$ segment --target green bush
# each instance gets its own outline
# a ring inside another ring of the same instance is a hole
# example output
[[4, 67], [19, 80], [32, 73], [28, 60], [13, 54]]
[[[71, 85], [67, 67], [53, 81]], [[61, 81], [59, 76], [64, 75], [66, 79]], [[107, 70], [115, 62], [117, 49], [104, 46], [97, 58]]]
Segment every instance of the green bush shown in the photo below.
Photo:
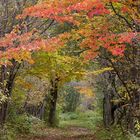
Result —
[[101, 140], [130, 140], [128, 136], [126, 135], [128, 134], [123, 133], [121, 127], [119, 125], [117, 126], [118, 125], [112, 126], [111, 127], [107, 129], [106, 130], [102, 124], [100, 127], [99, 125], [99, 131], [97, 128], [96, 134], [97, 138]]
[[15, 140], [16, 138], [16, 132], [14, 128], [8, 126], [8, 124], [3, 127], [5, 128], [1, 128], [0, 131], [0, 140]]
[[13, 127], [16, 131], [16, 132], [21, 133], [26, 133], [24, 134], [29, 133], [30, 133], [32, 124], [31, 119], [25, 114], [21, 115], [18, 115], [13, 118], [16, 118], [11, 120], [9, 126], [10, 124], [12, 128]]
[[14, 116], [10, 121], [9, 120], [1, 130], [0, 128], [0, 140], [15, 140], [17, 135], [24, 134], [35, 134], [37, 133], [36, 130], [42, 130], [42, 129], [44, 126], [44, 122], [41, 120], [35, 117], [26, 115], [27, 114], [22, 114], [24, 115], [17, 115], [17, 117]]

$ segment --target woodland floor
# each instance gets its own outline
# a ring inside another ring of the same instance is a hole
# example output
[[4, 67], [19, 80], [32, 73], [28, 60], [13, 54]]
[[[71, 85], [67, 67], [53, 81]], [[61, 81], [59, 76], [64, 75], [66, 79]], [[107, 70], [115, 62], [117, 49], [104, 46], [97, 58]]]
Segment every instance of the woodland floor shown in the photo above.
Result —
[[47, 128], [42, 130], [44, 135], [38, 135], [34, 136], [36, 135], [30, 136], [23, 136], [17, 139], [18, 140], [97, 140], [93, 131], [93, 130], [88, 129], [83, 127], [75, 126], [68, 126], [68, 127], [64, 129], [58, 128]]

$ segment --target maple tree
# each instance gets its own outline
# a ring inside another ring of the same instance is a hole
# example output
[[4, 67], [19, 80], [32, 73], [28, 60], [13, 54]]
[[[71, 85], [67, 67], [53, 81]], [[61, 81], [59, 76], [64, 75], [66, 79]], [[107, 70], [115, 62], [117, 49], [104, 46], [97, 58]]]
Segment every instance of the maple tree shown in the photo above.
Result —
[[[110, 27], [105, 28], [106, 24], [101, 24], [102, 20], [106, 20], [107, 16], [106, 15], [112, 14], [112, 11], [105, 5], [110, 3], [115, 14], [120, 15], [116, 13], [117, 11], [113, 8], [113, 4], [118, 3], [120, 4], [119, 8], [121, 7], [123, 15], [124, 14], [129, 14], [125, 12], [129, 12], [134, 18], [134, 12], [133, 14], [131, 9], [130, 11], [131, 0], [128, 5], [117, 0], [107, 0], [103, 1], [99, 0], [82, 0], [76, 1], [74, 0], [70, 2], [62, 1], [54, 0], [56, 1], [46, 1], [42, 2], [30, 7], [23, 10], [23, 14], [17, 16], [18, 19], [23, 18], [29, 16], [43, 18], [47, 18], [55, 20], [58, 22], [69, 22], [79, 27], [79, 29], [71, 33], [77, 33], [78, 36], [83, 36], [85, 39], [84, 38], [82, 42], [82, 46], [86, 45], [90, 48], [90, 52], [88, 53], [95, 54], [94, 52], [99, 49], [100, 45], [101, 46], [109, 50], [114, 55], [123, 55], [123, 54], [125, 47], [125, 43], [130, 43], [131, 39], [135, 37], [137, 34], [130, 31], [130, 32], [118, 34], [111, 33]], [[31, 34], [29, 33], [25, 34], [20, 37], [13, 32], [10, 33], [10, 34], [5, 37], [1, 39], [1, 47], [9, 45], [8, 49], [9, 49], [6, 54], [5, 55], [4, 59], [6, 58], [10, 59], [11, 56], [7, 53], [10, 52], [14, 51], [18, 51], [22, 49], [27, 52], [28, 51], [32, 51], [32, 49], [39, 49], [39, 46], [43, 45], [38, 43], [42, 42], [39, 40], [35, 42], [29, 42]], [[21, 45], [21, 47], [15, 48], [10, 50], [11, 46], [13, 46], [13, 42], [17, 40], [17, 38]], [[87, 20], [88, 24], [87, 22], [85, 26], [83, 26], [83, 24], [79, 22], [83, 20]], [[137, 12], [137, 8], [135, 8], [138, 5], [135, 1], [134, 11]], [[96, 27], [97, 25], [94, 26], [93, 24], [100, 24], [101, 26]], [[85, 35], [84, 29], [86, 32], [86, 28], [88, 31], [85, 37], [84, 33]], [[81, 17], [82, 15], [86, 16], [82, 19]], [[99, 22], [95, 22], [96, 18]], [[21, 38], [25, 38], [24, 40], [20, 40]], [[51, 42], [46, 45], [51, 44], [53, 44]], [[100, 16], [105, 15], [103, 18]], [[135, 20], [138, 22], [137, 18]], [[136, 6], [135, 3], [137, 4]], [[19, 56], [14, 56], [17, 57]]]
[[[96, 29], [92, 30], [92, 24], [91, 27], [87, 29], [89, 30], [85, 37], [84, 33], [85, 26], [81, 29], [79, 21], [80, 21], [79, 17], [83, 14], [89, 18], [88, 20], [90, 24], [94, 21], [90, 21], [90, 18], [102, 15], [103, 14], [110, 14], [109, 8], [108, 10], [104, 5], [108, 2], [119, 2], [117, 1], [107, 1], [91, 0], [93, 1], [88, 0], [70, 1], [72, 2], [60, 1], [55, 0], [57, 1], [49, 1], [41, 3], [25, 9], [23, 12], [24, 13], [20, 15], [19, 14], [17, 18], [22, 18], [28, 16], [38, 17], [43, 18], [47, 18], [55, 20], [59, 22], [70, 22], [79, 26], [80, 28], [78, 32], [77, 30], [73, 33], [80, 33], [77, 35], [82, 36], [83, 36], [87, 39], [82, 40], [82, 45], [88, 45], [92, 51], [88, 51], [88, 57], [92, 55], [92, 56], [95, 55], [96, 57], [96, 53], [94, 53], [101, 45], [106, 48], [110, 51], [115, 55], [122, 55], [124, 51], [125, 47], [124, 43], [129, 42], [130, 42], [131, 38], [135, 36], [135, 34], [131, 33], [127, 35], [128, 37], [127, 39], [126, 34], [118, 35], [108, 33], [108, 28], [106, 28], [102, 33], [98, 33], [106, 26], [104, 25], [98, 29]], [[29, 33], [25, 34], [25, 36], [23, 35], [20, 37], [13, 32], [1, 39], [1, 46], [9, 46], [7, 51], [4, 54], [2, 50], [1, 61], [5, 63], [7, 62], [7, 57], [9, 60], [13, 56], [15, 55], [10, 55], [11, 52], [16, 51], [20, 56], [16, 55], [15, 60], [17, 56], [18, 61], [21, 57], [21, 59], [26, 59], [26, 60], [30, 58], [29, 54], [31, 53], [28, 52], [39, 48], [42, 44], [40, 43], [41, 41], [40, 39], [36, 41], [29, 42], [27, 38], [26, 38], [26, 35], [32, 35]], [[10, 47], [17, 38], [19, 43], [20, 42], [20, 46], [22, 47], [14, 48], [10, 48]], [[28, 54], [26, 57], [24, 55], [22, 58], [21, 53], [19, 53], [20, 50], [22, 52], [21, 50], [23, 50], [23, 54]], [[22, 37], [27, 39], [23, 40], [25, 41], [20, 41]], [[111, 36], [112, 40], [104, 40], [110, 38]], [[129, 8], [123, 7], [121, 8], [123, 9], [127, 9]], [[48, 45], [52, 44], [51, 42], [46, 45]], [[51, 48], [52, 50], [52, 47], [48, 47]], [[30, 61], [32, 61], [31, 58]], [[72, 11], [77, 11], [75, 12]], [[123, 38], [124, 35], [124, 40]]]
[[[130, 31], [125, 33], [117, 34], [111, 31], [110, 29], [111, 23], [109, 23], [110, 27], [105, 23], [111, 21], [107, 21], [107, 17], [109, 17], [105, 15], [111, 15], [114, 13], [113, 12], [118, 15], [119, 15], [115, 9], [114, 10], [113, 4], [120, 4], [119, 9], [121, 8], [123, 14], [126, 14], [126, 9], [130, 9], [131, 2], [127, 5], [117, 0], [104, 0], [106, 1], [98, 0], [84, 0], [67, 2], [65, 1], [60, 1], [54, 0], [56, 1], [49, 1], [37, 4], [37, 5], [28, 8], [24, 10], [22, 15], [19, 16], [19, 18], [24, 18], [22, 17], [30, 16], [42, 18], [47, 18], [55, 20], [58, 22], [69, 22], [74, 24], [78, 26], [79, 30], [75, 29], [75, 30], [71, 32], [71, 35], [78, 35], [74, 38], [80, 38], [81, 36], [85, 38], [81, 43], [81, 47], [88, 46], [90, 49], [86, 52], [88, 53], [88, 57], [96, 57], [97, 53], [96, 52], [100, 47], [101, 46], [105, 48], [109, 51], [114, 55], [118, 56], [122, 56], [124, 52], [126, 43], [130, 43], [133, 37], [134, 38], [137, 34], [136, 32]], [[124, 17], [120, 15], [127, 23], [131, 29], [133, 28]], [[111, 12], [111, 8], [109, 8], [105, 5], [111, 5], [111, 6], [113, 10]], [[83, 23], [85, 19], [87, 21], [85, 26], [84, 27]], [[132, 13], [132, 10], [128, 10], [130, 14], [131, 14], [135, 15]], [[102, 21], [103, 19], [104, 23]], [[104, 15], [103, 17], [101, 16]], [[99, 21], [94, 21], [97, 20]]]
[[47, 121], [48, 121], [51, 126], [55, 125], [55, 121], [56, 108], [56, 104], [57, 102], [59, 89], [67, 82], [68, 82], [72, 80], [81, 79], [82, 77], [81, 73], [78, 72], [80, 71], [84, 71], [84, 67], [80, 60], [83, 60], [81, 59], [76, 57], [62, 56], [58, 52], [54, 53], [49, 52], [49, 53], [42, 52], [38, 52], [34, 57], [35, 63], [30, 70], [27, 70], [27, 74], [36, 76], [48, 81], [49, 85], [49, 96], [50, 102], [49, 100], [50, 105], [49, 110], [49, 116]]

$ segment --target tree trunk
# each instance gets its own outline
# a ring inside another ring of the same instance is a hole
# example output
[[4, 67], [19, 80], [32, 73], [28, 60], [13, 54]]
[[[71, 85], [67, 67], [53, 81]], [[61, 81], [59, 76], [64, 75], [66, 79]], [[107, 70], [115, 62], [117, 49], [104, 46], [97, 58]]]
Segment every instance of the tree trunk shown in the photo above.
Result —
[[7, 108], [8, 110], [7, 106], [8, 108], [8, 102], [6, 101], [1, 104], [0, 113], [0, 125], [3, 125], [5, 122], [7, 114]]
[[58, 80], [56, 79], [53, 81], [51, 81], [52, 89], [51, 87], [50, 94], [50, 104], [49, 111], [48, 122], [50, 126], [55, 126], [56, 124], [55, 125], [56, 113], [56, 106], [58, 94]]
[[114, 117], [113, 119], [114, 115], [112, 111], [112, 105], [111, 100], [112, 98], [110, 94], [106, 93], [104, 96], [103, 103], [103, 115], [104, 123], [105, 127], [109, 127], [112, 123], [114, 119]]
[[8, 68], [4, 66], [1, 67], [1, 92], [2, 96], [5, 96], [6, 98], [6, 99], [4, 102], [3, 100], [0, 106], [0, 125], [3, 125], [5, 123], [7, 116], [8, 109], [9, 103], [9, 99], [7, 98], [11, 97], [13, 87], [15, 78], [16, 75], [20, 66], [20, 64], [14, 60], [13, 61], [13, 67], [10, 67], [9, 69], [10, 71], [8, 76], [7, 74]]
[[[4, 121], [5, 123], [7, 108], [7, 101], [0, 101], [2, 102], [0, 106], [0, 125], [3, 125]], [[5, 95], [5, 91], [4, 93], [5, 89], [5, 88], [4, 84], [6, 79], [6, 72], [7, 70], [5, 66], [1, 66], [1, 82], [0, 80], [1, 88], [1, 96], [3, 96], [7, 97], [7, 95]]]

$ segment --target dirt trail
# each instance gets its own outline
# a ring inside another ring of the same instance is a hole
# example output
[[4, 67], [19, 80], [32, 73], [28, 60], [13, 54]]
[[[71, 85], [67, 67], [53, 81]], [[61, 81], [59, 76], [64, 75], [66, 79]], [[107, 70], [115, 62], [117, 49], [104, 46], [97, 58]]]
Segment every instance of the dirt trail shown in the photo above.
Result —
[[24, 137], [17, 140], [97, 140], [93, 132], [93, 131], [90, 130], [86, 128], [74, 126], [70, 126], [65, 129], [58, 129], [60, 128], [55, 129], [57, 128], [53, 129], [47, 128], [44, 130], [43, 131], [47, 133], [44, 135], [36, 136]]

